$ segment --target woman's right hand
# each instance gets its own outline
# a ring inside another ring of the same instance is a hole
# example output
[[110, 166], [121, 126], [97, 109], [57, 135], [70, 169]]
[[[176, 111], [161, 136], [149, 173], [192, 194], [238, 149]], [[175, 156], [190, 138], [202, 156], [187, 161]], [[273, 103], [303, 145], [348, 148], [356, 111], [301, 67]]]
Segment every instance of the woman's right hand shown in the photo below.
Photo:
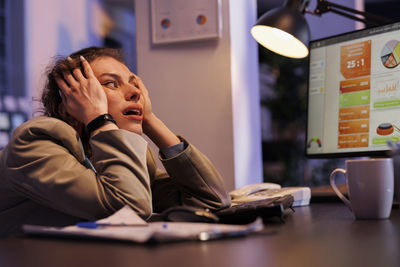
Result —
[[[83, 67], [83, 74], [80, 68], [75, 68], [71, 71], [66, 71], [63, 73], [63, 77], [55, 77], [56, 81], [60, 89], [60, 94], [62, 99], [62, 103], [69, 114], [79, 121], [86, 125], [91, 121], [100, 115], [108, 113], [107, 97], [101, 85], [95, 76], [89, 62], [81, 56], [81, 63]], [[72, 59], [68, 57], [68, 61], [71, 63]]]

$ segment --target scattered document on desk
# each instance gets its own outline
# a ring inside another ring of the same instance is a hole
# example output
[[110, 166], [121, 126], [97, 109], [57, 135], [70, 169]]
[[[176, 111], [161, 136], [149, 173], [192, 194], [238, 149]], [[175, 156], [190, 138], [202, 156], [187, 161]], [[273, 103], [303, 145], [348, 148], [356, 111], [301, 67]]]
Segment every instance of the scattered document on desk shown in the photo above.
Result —
[[86, 228], [77, 226], [55, 227], [28, 225], [23, 226], [24, 232], [29, 234], [59, 237], [94, 238], [128, 241], [139, 243], [143, 243], [151, 241], [159, 242], [185, 240], [199, 240], [204, 241], [212, 239], [235, 236], [245, 235], [254, 232], [260, 231], [264, 228], [261, 218], [250, 224], [244, 225], [230, 225], [222, 224], [182, 222], [155, 222], [147, 223], [136, 214], [128, 205], [123, 208], [107, 218], [96, 221], [99, 227], [95, 228]]
[[147, 226], [147, 223], [133, 211], [130, 207], [126, 205], [111, 216], [95, 221], [98, 223], [114, 225], [124, 225]]
[[293, 207], [305, 206], [309, 205], [311, 197], [311, 189], [308, 187], [282, 187], [281, 189], [273, 190], [270, 191], [271, 196], [275, 197], [287, 195], [292, 195], [294, 199], [292, 206]]
[[311, 191], [309, 187], [281, 187], [280, 185], [271, 183], [262, 183], [258, 184], [248, 185], [230, 192], [230, 195], [232, 199], [232, 205], [236, 205], [248, 202], [258, 201], [259, 200], [268, 199], [285, 196], [286, 195], [293, 195], [294, 201], [291, 207], [305, 206], [309, 205], [311, 197]]

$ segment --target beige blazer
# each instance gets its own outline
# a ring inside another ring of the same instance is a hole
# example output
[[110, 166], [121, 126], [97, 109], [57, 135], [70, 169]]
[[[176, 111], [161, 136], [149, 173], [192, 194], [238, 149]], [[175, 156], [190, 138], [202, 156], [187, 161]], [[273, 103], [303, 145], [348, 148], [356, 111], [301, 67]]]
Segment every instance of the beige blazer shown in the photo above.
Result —
[[124, 205], [129, 205], [144, 218], [148, 218], [152, 212], [158, 212], [175, 205], [184, 205], [197, 206], [212, 209], [220, 209], [230, 205], [230, 199], [224, 188], [223, 182], [219, 174], [207, 158], [191, 144], [181, 153], [171, 159], [161, 159], [167, 173], [157, 168], [155, 158], [142, 136], [125, 130], [111, 130], [98, 133], [90, 139], [92, 154], [91, 161], [97, 173], [87, 166], [80, 138], [74, 129], [63, 121], [51, 117], [39, 116], [25, 123], [16, 129], [9, 143], [0, 153], [0, 234], [16, 233], [20, 231], [22, 224], [67, 225], [80, 220], [94, 220], [105, 217], [113, 213]]

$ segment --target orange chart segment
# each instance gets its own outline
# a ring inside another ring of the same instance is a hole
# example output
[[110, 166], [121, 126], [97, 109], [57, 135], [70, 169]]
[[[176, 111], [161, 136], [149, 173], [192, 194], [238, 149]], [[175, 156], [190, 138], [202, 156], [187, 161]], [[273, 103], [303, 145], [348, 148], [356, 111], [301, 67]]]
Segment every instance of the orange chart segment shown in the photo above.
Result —
[[370, 111], [370, 106], [368, 105], [361, 105], [363, 106], [344, 107], [339, 109], [339, 121], [347, 120], [362, 119], [369, 119]]
[[341, 135], [345, 134], [364, 133], [368, 133], [369, 131], [369, 120], [354, 120], [350, 121], [347, 121], [339, 122], [339, 134]]
[[353, 79], [345, 80], [340, 81], [340, 93], [346, 93], [370, 89], [370, 76], [366, 77], [358, 78]]
[[338, 139], [338, 147], [340, 148], [344, 148], [363, 147], [367, 147], [368, 145], [368, 134], [355, 134], [353, 135], [349, 135], [339, 136]]
[[371, 41], [370, 40], [348, 45], [342, 46], [340, 53], [341, 59], [340, 70], [342, 75], [347, 79], [363, 76], [369, 76], [371, 68]]

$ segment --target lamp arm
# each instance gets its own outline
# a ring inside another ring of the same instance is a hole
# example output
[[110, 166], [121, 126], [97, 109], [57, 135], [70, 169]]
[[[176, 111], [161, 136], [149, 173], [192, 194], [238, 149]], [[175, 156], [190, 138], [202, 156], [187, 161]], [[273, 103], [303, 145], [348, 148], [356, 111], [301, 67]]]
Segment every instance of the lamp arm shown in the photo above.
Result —
[[354, 15], [349, 14], [345, 12], [332, 8], [329, 11], [336, 14], [349, 18], [355, 20], [360, 21], [366, 24], [376, 25], [379, 23], [368, 21], [366, 18], [358, 17]]
[[[337, 4], [328, 1], [322, 0], [318, 0], [317, 5], [313, 13], [319, 15], [321, 15], [328, 12], [332, 12], [355, 20], [361, 21], [367, 24], [372, 25], [377, 25], [381, 23], [390, 23], [394, 22], [393, 20], [370, 13], [369, 12], [361, 11], [353, 9]], [[348, 12], [356, 14], [361, 15], [365, 18], [361, 18], [351, 14], [345, 13], [347, 12]], [[340, 11], [342, 10], [346, 11], [346, 12]]]

